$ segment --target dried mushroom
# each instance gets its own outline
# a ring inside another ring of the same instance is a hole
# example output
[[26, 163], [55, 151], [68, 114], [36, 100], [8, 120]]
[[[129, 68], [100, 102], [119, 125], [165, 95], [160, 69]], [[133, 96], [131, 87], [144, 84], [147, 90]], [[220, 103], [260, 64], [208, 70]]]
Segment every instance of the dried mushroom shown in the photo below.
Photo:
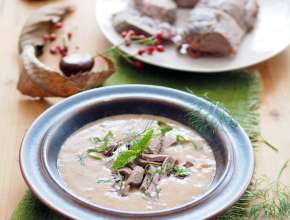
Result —
[[73, 5], [66, 4], [61, 5], [55, 5], [43, 7], [37, 11], [29, 18], [24, 26], [19, 39], [19, 52], [23, 66], [19, 79], [17, 87], [20, 92], [26, 95], [34, 97], [66, 97], [91, 88], [101, 85], [108, 77], [112, 75], [115, 70], [114, 64], [110, 58], [102, 56], [94, 59], [102, 59], [106, 68], [101, 67], [101, 71], [96, 67], [89, 71], [67, 77], [60, 72], [49, 67], [42, 63], [38, 58], [38, 57], [42, 55], [45, 42], [43, 36], [47, 33], [52, 31], [56, 23], [64, 19], [69, 14], [74, 11]]

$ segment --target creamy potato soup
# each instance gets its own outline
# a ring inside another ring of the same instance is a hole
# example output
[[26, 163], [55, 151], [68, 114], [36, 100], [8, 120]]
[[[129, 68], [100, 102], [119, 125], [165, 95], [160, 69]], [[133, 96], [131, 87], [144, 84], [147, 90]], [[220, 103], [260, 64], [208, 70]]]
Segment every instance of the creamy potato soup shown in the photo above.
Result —
[[58, 159], [58, 166], [59, 172], [67, 188], [86, 200], [100, 206], [125, 211], [153, 211], [176, 207], [191, 201], [205, 192], [214, 178], [216, 166], [214, 155], [208, 143], [195, 131], [175, 121], [162, 117], [147, 115], [121, 115], [101, 119], [89, 124], [71, 135], [65, 142], [60, 151]]

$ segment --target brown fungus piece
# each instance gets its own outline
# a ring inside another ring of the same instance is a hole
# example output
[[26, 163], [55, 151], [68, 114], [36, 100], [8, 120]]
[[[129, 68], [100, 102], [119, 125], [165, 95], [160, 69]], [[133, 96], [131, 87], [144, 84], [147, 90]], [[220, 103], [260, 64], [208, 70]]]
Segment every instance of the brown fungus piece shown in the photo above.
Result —
[[67, 97], [82, 91], [96, 87], [100, 85], [110, 76], [115, 72], [115, 66], [110, 58], [102, 56], [95, 59], [101, 59], [106, 68], [100, 67], [93, 68], [92, 70], [79, 74], [68, 77], [64, 76], [60, 72], [49, 67], [42, 63], [38, 58], [38, 57], [42, 55], [45, 44], [43, 37], [45, 33], [50, 33], [53, 29], [56, 23], [62, 20], [74, 10], [73, 5], [65, 4], [60, 5], [52, 5], [44, 7], [38, 10], [30, 17], [28, 19], [22, 30], [19, 40], [19, 52], [23, 67], [19, 77], [17, 88], [23, 94], [34, 97]]

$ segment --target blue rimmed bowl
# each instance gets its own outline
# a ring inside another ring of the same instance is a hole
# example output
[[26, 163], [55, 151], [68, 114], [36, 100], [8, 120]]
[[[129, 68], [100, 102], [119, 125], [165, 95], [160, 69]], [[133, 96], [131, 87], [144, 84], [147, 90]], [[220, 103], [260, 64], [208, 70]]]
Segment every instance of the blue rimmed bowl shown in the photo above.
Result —
[[[124, 85], [99, 88], [81, 93], [64, 100], [45, 111], [33, 124], [24, 137], [20, 152], [20, 164], [22, 173], [27, 184], [34, 194], [51, 209], [69, 218], [90, 220], [91, 219], [140, 219], [144, 218], [157, 219], [208, 219], [220, 214], [230, 207], [242, 196], [249, 184], [253, 174], [254, 162], [252, 147], [250, 141], [242, 128], [225, 112], [209, 102], [184, 92], [163, 87], [142, 85]], [[90, 122], [106, 117], [121, 114], [148, 114], [166, 117], [182, 123], [198, 131], [208, 142], [213, 150], [216, 162], [216, 174], [213, 181], [205, 193], [189, 202], [173, 208], [149, 212], [128, 212], [97, 205], [87, 201], [70, 191], [64, 184], [57, 168], [57, 160], [60, 149], [65, 140], [73, 133]], [[196, 127], [188, 117], [194, 111], [194, 117], [205, 126]]]

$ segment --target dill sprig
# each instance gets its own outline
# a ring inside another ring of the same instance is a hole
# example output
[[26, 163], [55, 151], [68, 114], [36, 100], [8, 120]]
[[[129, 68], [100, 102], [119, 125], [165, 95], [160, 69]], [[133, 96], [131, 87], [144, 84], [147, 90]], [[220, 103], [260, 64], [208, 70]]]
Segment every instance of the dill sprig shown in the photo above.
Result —
[[247, 190], [238, 202], [234, 204], [234, 206], [222, 215], [218, 217], [218, 220], [230, 220], [235, 219], [239, 220], [254, 219], [272, 219], [283, 220], [289, 219], [290, 215], [290, 187], [285, 185], [281, 183], [280, 178], [283, 173], [286, 169], [288, 165], [288, 161], [284, 163], [275, 180], [271, 180], [269, 177], [263, 177], [253, 180], [251, 184]]
[[[227, 125], [233, 128], [237, 127], [237, 123], [232, 119], [225, 114], [218, 114], [216, 119], [212, 118], [211, 115], [216, 112], [218, 108], [221, 109], [229, 115], [231, 115], [231, 113], [222, 103], [218, 102], [212, 102], [212, 101], [208, 95], [208, 93], [204, 93], [202, 97], [203, 98], [208, 101], [212, 103], [213, 105], [208, 107], [204, 109], [198, 109], [194, 110], [187, 115], [186, 117], [190, 120], [191, 124], [195, 127], [197, 131], [202, 132], [200, 133], [207, 131], [209, 128], [214, 134], [214, 127], [218, 128], [222, 128], [223, 126]], [[274, 151], [278, 153], [279, 149], [268, 141], [260, 134], [251, 134], [253, 135], [248, 138], [254, 143], [262, 143], [272, 149]], [[256, 111], [256, 107], [252, 102], [249, 108], [250, 111]], [[186, 88], [187, 92], [191, 93], [191, 94], [195, 95], [194, 91], [189, 88]], [[210, 126], [208, 122], [211, 119], [213, 119], [213, 127]]]
[[264, 137], [260, 136], [259, 140], [260, 138], [260, 141], [273, 150], [277, 152], [279, 151], [279, 149], [265, 139]]
[[[260, 219], [272, 219], [285, 220], [290, 218], [290, 191], [289, 187], [281, 183], [280, 178], [282, 174], [287, 167], [289, 161], [287, 161], [280, 170], [276, 179], [272, 180], [267, 177], [261, 177], [253, 180], [244, 194], [237, 203], [234, 204], [233, 207], [217, 218], [219, 220], [237, 220]], [[215, 129], [222, 128], [227, 125], [233, 128], [237, 126], [236, 122], [224, 114], [217, 114], [220, 116], [215, 119], [211, 116], [217, 111], [217, 108], [220, 108], [229, 114], [229, 111], [219, 103], [215, 103], [206, 109], [195, 109], [186, 116], [192, 125], [198, 132], [214, 134]], [[276, 152], [279, 150], [276, 147], [264, 139], [260, 134], [251, 137], [251, 141], [255, 143], [262, 142], [268, 146]], [[208, 124], [211, 120], [212, 125]], [[189, 93], [193, 93], [190, 89]]]

